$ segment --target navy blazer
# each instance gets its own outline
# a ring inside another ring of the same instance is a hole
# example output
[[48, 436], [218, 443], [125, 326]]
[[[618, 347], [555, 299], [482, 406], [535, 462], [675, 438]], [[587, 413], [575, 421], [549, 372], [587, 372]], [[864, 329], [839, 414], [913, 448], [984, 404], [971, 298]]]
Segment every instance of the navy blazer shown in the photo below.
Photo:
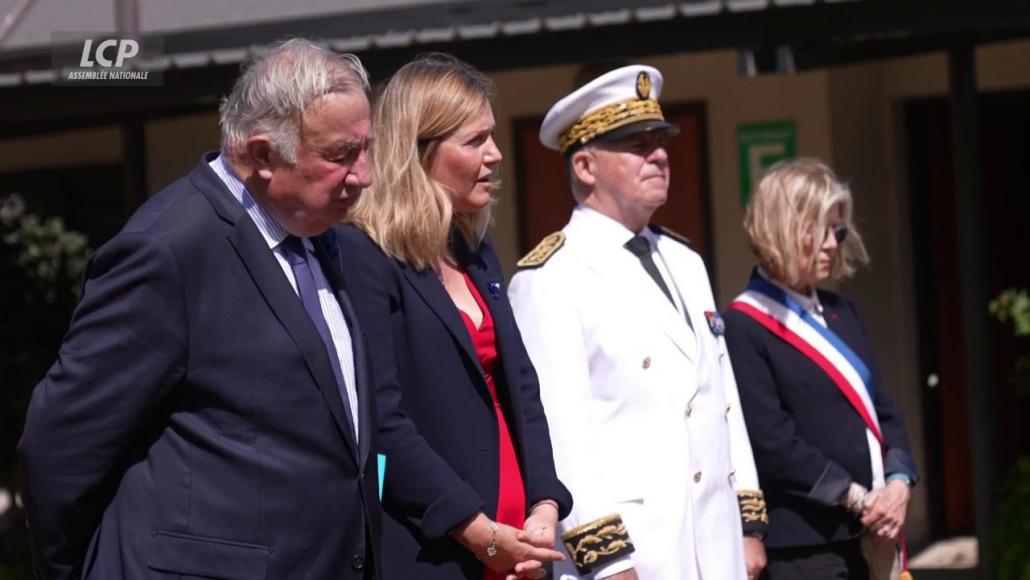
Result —
[[[766, 545], [773, 548], [822, 544], [849, 539], [861, 532], [861, 523], [838, 504], [852, 480], [869, 488], [872, 478], [865, 424], [829, 377], [816, 364], [743, 312], [731, 309], [724, 312], [726, 342], [735, 375], [761, 485], [767, 501], [770, 523]], [[886, 445], [885, 473], [905, 472], [915, 481], [917, 475], [902, 414], [883, 384], [881, 372], [865, 329], [852, 301], [839, 294], [819, 289], [818, 295], [827, 325], [867, 364], [873, 377], [873, 399]]]
[[[384, 564], [382, 578], [423, 580], [482, 577], [483, 565], [448, 534], [480, 510], [493, 519], [496, 512], [499, 465], [498, 422], [481, 366], [460, 313], [432, 269], [417, 270], [387, 256], [363, 231], [353, 225], [345, 227], [341, 237], [344, 277], [368, 340], [376, 377], [379, 408], [379, 450], [386, 455], [383, 534]], [[503, 283], [504, 279], [492, 245], [487, 238], [474, 253], [459, 248], [456, 256], [483, 297], [493, 318], [501, 363], [494, 378], [518, 456], [526, 491], [527, 508], [545, 497], [557, 500], [563, 518], [571, 508], [571, 495], [556, 477], [546, 417], [539, 396], [538, 380], [518, 332]]]
[[85, 291], [55, 363], [34, 391], [19, 449], [25, 474], [25, 497], [37, 573], [44, 578], [94, 578], [100, 580], [197, 577], [244, 579], [289, 578], [362, 578], [374, 564], [364, 560], [379, 538], [376, 462], [368, 460], [375, 428], [370, 370], [362, 335], [341, 284], [337, 261], [316, 238], [315, 249], [350, 324], [355, 355], [360, 431], [357, 442], [349, 425], [324, 343], [258, 229], [208, 164], [215, 154], [208, 153], [192, 172], [146, 201], [117, 236], [100, 248], [88, 270]]

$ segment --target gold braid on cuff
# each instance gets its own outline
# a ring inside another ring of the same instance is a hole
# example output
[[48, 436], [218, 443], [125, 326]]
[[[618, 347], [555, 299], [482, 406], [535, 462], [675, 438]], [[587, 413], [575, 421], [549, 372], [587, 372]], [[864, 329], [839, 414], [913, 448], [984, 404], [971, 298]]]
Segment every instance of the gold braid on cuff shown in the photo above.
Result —
[[737, 492], [742, 522], [745, 524], [756, 522], [760, 522], [768, 525], [769, 521], [766, 504], [763, 492], [759, 490], [740, 490]]
[[559, 135], [559, 151], [563, 154], [574, 145], [582, 145], [605, 133], [629, 124], [645, 120], [665, 120], [658, 102], [652, 99], [638, 99], [634, 98], [611, 104], [601, 108], [586, 115]]
[[622, 520], [618, 514], [612, 514], [565, 532], [561, 537], [579, 573], [585, 575], [590, 573], [592, 569], [634, 552], [635, 549]]

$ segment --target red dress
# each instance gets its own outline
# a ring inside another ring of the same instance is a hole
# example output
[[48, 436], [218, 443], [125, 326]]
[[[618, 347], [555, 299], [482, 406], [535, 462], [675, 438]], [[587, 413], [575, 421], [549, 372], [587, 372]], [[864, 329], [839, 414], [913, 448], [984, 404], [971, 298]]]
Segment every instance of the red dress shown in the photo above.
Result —
[[[494, 325], [490, 312], [482, 297], [466, 273], [463, 273], [466, 284], [479, 307], [482, 313], [482, 320], [478, 329], [467, 314], [459, 309], [474, 346], [484, 372], [484, 377], [488, 387], [497, 419], [499, 448], [499, 479], [496, 521], [521, 529], [524, 523], [526, 510], [526, 498], [521, 472], [511, 436], [499, 398], [495, 382], [493, 376], [499, 362]], [[487, 569], [484, 573], [484, 580], [504, 579], [504, 574], [496, 574]]]

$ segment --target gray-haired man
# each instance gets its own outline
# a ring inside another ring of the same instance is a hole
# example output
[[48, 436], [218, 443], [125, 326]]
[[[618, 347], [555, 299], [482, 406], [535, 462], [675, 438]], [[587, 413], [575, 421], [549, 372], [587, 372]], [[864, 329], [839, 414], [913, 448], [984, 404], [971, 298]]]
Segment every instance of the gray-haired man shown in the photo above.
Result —
[[292, 40], [267, 50], [243, 74], [221, 108], [222, 152], [206, 154], [192, 172], [146, 201], [119, 234], [99, 250], [89, 270], [84, 295], [55, 364], [35, 390], [20, 448], [37, 573], [44, 578], [357, 578], [373, 577], [379, 517], [376, 462], [369, 459], [375, 420], [362, 339], [339, 276], [335, 243], [323, 239], [370, 180], [366, 150], [370, 129], [367, 77], [357, 58], [336, 55], [304, 40]]

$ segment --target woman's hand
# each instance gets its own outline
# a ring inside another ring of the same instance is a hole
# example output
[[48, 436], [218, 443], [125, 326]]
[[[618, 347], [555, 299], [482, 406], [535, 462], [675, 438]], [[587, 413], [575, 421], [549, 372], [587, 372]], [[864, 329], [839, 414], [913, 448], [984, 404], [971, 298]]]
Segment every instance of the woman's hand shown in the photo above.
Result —
[[535, 506], [529, 516], [525, 521], [523, 529], [517, 536], [518, 540], [543, 548], [555, 548], [555, 540], [558, 517], [557, 507], [552, 502], [545, 502]]
[[[521, 530], [496, 522], [497, 532], [492, 532], [490, 528], [492, 523], [484, 514], [479, 513], [455, 534], [455, 538], [491, 570], [497, 572], [515, 572], [518, 577], [534, 577], [545, 562], [560, 561], [566, 559], [562, 553], [548, 548], [538, 547], [517, 538]], [[487, 553], [490, 546], [495, 547], [496, 553], [492, 556]]]
[[862, 512], [861, 520], [864, 526], [879, 539], [886, 541], [892, 541], [897, 538], [905, 522], [910, 493], [908, 484], [900, 480], [892, 480], [886, 487], [871, 491], [866, 499]]

